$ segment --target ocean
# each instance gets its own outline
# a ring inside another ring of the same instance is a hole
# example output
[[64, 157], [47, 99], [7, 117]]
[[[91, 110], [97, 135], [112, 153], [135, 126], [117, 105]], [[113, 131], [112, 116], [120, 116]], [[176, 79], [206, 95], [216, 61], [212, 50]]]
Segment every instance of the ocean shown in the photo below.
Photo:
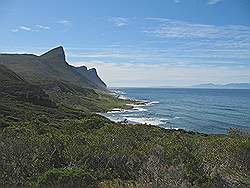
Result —
[[165, 128], [169, 128], [184, 129], [190, 131], [195, 131], [205, 133], [223, 134], [227, 132], [229, 128], [238, 128], [250, 130], [250, 90], [236, 89], [199, 89], [165, 88], [112, 88], [111, 90], [120, 95], [120, 98], [127, 98], [141, 100], [145, 100], [149, 102], [147, 105], [139, 105], [130, 110], [122, 110], [118, 111], [117, 109], [104, 114], [103, 115], [114, 121], [122, 121], [127, 120], [134, 123], [145, 123], [158, 126]]

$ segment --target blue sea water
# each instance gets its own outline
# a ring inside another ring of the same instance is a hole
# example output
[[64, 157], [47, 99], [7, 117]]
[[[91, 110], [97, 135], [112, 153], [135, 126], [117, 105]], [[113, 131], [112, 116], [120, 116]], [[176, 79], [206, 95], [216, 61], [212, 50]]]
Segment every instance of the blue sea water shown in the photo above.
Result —
[[114, 110], [103, 115], [115, 121], [122, 121], [126, 119], [131, 122], [144, 123], [155, 125], [166, 128], [181, 128], [187, 130], [196, 131], [206, 133], [226, 133], [228, 129], [233, 127], [250, 130], [250, 90], [224, 89], [198, 89], [164, 88], [117, 88], [112, 90], [121, 94], [121, 97], [126, 97], [131, 99], [135, 99], [151, 101], [152, 102], [145, 106], [135, 106], [133, 110], [122, 110], [120, 111]]

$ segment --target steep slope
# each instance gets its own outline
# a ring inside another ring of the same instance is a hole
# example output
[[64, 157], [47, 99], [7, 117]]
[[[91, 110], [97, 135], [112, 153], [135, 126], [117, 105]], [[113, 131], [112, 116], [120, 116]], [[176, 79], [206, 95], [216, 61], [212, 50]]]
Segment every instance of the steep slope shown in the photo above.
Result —
[[30, 84], [23, 79], [15, 73], [2, 65], [0, 65], [0, 93], [1, 99], [6, 98], [14, 98], [15, 100], [19, 100], [29, 102], [31, 103], [49, 107], [54, 107], [56, 106], [54, 102], [53, 102], [49, 99], [49, 95], [45, 93], [46, 92], [39, 87], [40, 86]]
[[78, 73], [95, 83], [99, 86], [102, 87], [106, 88], [107, 87], [105, 83], [101, 80], [97, 73], [96, 69], [94, 68], [92, 68], [88, 70], [87, 67], [83, 66], [79, 67], [75, 67]]
[[24, 80], [19, 76], [15, 73], [4, 66], [2, 65], [0, 65], [0, 82], [1, 80], [0, 84], [2, 84], [8, 82], [24, 82]]
[[40, 57], [45, 58], [49, 60], [51, 61], [49, 62], [56, 63], [61, 63], [65, 64], [66, 63], [65, 54], [64, 50], [62, 46], [58, 46], [60, 47], [57, 47], [41, 55]]
[[79, 70], [79, 68], [69, 65], [66, 61], [65, 54], [62, 46], [56, 48], [51, 50], [40, 56], [29, 54], [0, 54], [0, 64], [4, 65], [21, 76], [26, 80], [30, 82], [35, 84], [54, 81], [61, 81], [83, 87], [97, 89], [102, 90], [106, 90], [106, 86], [97, 75], [96, 71], [93, 71], [92, 69], [84, 71]]

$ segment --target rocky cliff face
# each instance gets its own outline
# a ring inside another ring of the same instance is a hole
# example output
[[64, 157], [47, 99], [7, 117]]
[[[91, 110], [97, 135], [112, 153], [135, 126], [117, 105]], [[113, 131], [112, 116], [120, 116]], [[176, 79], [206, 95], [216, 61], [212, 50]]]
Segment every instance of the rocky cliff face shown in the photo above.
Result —
[[43, 58], [44, 58], [53, 63], [58, 63], [63, 62], [61, 63], [66, 63], [65, 53], [63, 48], [64, 47], [61, 46], [57, 47], [47, 52], [40, 56]]
[[98, 85], [99, 86], [104, 88], [108, 87], [106, 85], [101, 79], [98, 75], [96, 69], [94, 68], [92, 68], [88, 70], [87, 67], [83, 66], [79, 67], [76, 67], [77, 72], [82, 75], [86, 77], [88, 79], [92, 81]]
[[70, 65], [66, 62], [65, 53], [63, 48], [64, 47], [60, 46], [47, 52], [40, 56], [29, 54], [0, 54], [0, 64], [4, 65], [31, 83], [41, 83], [55, 81], [61, 81], [85, 88], [91, 88], [95, 89], [106, 90], [106, 85], [100, 78], [97, 74], [96, 70], [92, 69], [88, 70], [85, 66], [79, 67], [75, 67]]

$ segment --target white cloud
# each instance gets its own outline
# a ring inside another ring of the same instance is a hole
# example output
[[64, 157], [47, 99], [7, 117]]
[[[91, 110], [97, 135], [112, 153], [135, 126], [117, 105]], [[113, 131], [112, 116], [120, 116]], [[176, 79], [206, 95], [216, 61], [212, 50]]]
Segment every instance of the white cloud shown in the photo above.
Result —
[[245, 38], [246, 38], [250, 40], [250, 28], [249, 26], [237, 25], [232, 25], [220, 26], [201, 24], [197, 24], [174, 20], [161, 18], [148, 18], [146, 19], [152, 22], [153, 22], [151, 27], [147, 27], [143, 32], [150, 34], [153, 36], [165, 38], [206, 38], [210, 39], [225, 38], [229, 39], [236, 38], [240, 39]]
[[50, 30], [50, 27], [41, 25], [36, 25], [36, 27], [40, 28], [38, 29]]
[[209, 82], [220, 83], [235, 82], [239, 82], [243, 79], [246, 81], [250, 81], [250, 74], [249, 76], [250, 67], [247, 68], [245, 67], [234, 69], [228, 68], [221, 66], [222, 67], [196, 66], [192, 66], [188, 67], [184, 66], [175, 66], [167, 64], [160, 64], [128, 63], [124, 63], [120, 64], [101, 61], [85, 61], [81, 62], [76, 62], [71, 64], [78, 66], [84, 65], [90, 68], [93, 67], [97, 68], [99, 75], [107, 82], [109, 86], [117, 87], [136, 86], [143, 86], [147, 87], [154, 86], [170, 86], [168, 85], [177, 86], [185, 86], [189, 85], [193, 83], [204, 83]]
[[56, 22], [61, 25], [62, 27], [63, 25], [63, 27], [62, 31], [65, 32], [69, 30], [70, 30], [70, 29], [72, 25], [72, 23], [68, 20], [60, 20]]
[[[102, 59], [108, 60], [112, 59], [112, 61], [119, 62], [148, 62], [165, 63], [167, 62], [172, 64], [176, 62], [184, 61], [189, 64], [205, 63], [212, 64], [231, 64], [232, 60], [228, 60], [229, 58], [233, 59], [237, 59], [238, 64], [242, 62], [241, 58], [246, 59], [246, 58], [250, 59], [249, 49], [237, 49], [237, 46], [229, 48], [220, 44], [206, 42], [205, 44], [187, 43], [177, 46], [174, 48], [170, 46], [167, 48], [161, 48], [161, 49], [150, 47], [152, 48], [144, 48], [136, 49], [136, 47], [131, 47], [127, 49], [126, 48], [118, 47], [112, 49], [108, 48], [104, 49], [93, 49], [73, 50], [69, 50], [68, 55], [73, 58], [78, 58], [92, 60], [104, 60]], [[221, 59], [218, 62], [217, 59]]]
[[32, 31], [33, 30], [29, 27], [25, 26], [20, 26], [20, 28], [19, 26], [20, 30], [28, 31]]
[[139, 33], [143, 27], [146, 35], [141, 36], [142, 40], [138, 40], [134, 45], [125, 46], [122, 44], [116, 47], [105, 47], [101, 48], [70, 50], [68, 54], [71, 62], [75, 62], [74, 65], [86, 65], [92, 67], [97, 67], [100, 75], [110, 86], [149, 86], [176, 85], [180, 86], [210, 82], [218, 83], [229, 82], [250, 82], [250, 27], [241, 25], [234, 25], [222, 26], [199, 24], [179, 21], [162, 18], [147, 18], [146, 20], [135, 19], [130, 23], [139, 25], [138, 29]]
[[114, 17], [116, 18], [112, 18], [111, 20], [115, 25], [115, 26], [119, 27], [126, 26], [128, 23], [128, 19], [127, 18], [119, 17]]
[[222, 0], [208, 0], [208, 5], [212, 5], [216, 4], [220, 2], [222, 2]]
[[[221, 26], [204, 24], [199, 24], [180, 21], [162, 18], [147, 18], [148, 21], [148, 25], [144, 27], [143, 31], [147, 36], [152, 38], [151, 43], [160, 44], [166, 43], [166, 45], [170, 41], [175, 41], [177, 45], [171, 47], [175, 49], [181, 48], [185, 50], [194, 49], [192, 50], [200, 51], [201, 49], [210, 51], [208, 54], [211, 54], [211, 50], [225, 51], [231, 50], [233, 54], [239, 55], [238, 58], [243, 57], [242, 55], [248, 53], [250, 54], [250, 27], [242, 25], [225, 25]], [[229, 52], [227, 56], [224, 52], [224, 57], [231, 56]], [[222, 55], [222, 53], [213, 53], [216, 55]], [[241, 55], [238, 54], [239, 50], [241, 50]]]
[[180, 0], [174, 0], [175, 3], [180, 3]]
[[36, 25], [32, 27], [30, 27], [22, 25], [17, 28], [10, 30], [15, 33], [19, 31], [25, 31], [32, 32], [36, 32], [44, 30], [50, 30], [50, 27], [49, 26], [45, 26], [41, 25], [37, 24], [39, 25]]
[[67, 20], [59, 20], [57, 23], [61, 24], [65, 26], [70, 26], [71, 24], [71, 22]]
[[15, 33], [19, 31], [19, 29], [12, 29], [11, 31]]

